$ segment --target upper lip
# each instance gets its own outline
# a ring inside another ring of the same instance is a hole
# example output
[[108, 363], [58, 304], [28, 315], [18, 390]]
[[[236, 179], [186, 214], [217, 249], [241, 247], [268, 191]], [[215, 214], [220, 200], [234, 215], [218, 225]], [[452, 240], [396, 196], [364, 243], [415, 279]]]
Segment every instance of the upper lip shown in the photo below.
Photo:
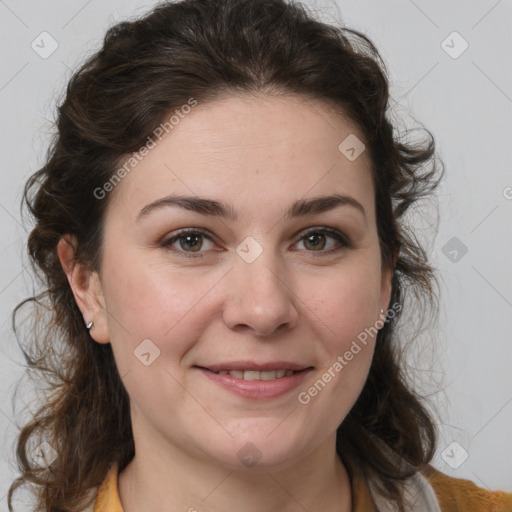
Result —
[[282, 370], [280, 369], [299, 371], [309, 368], [311, 366], [287, 361], [277, 361], [260, 363], [251, 361], [233, 361], [231, 362], [227, 362], [215, 364], [202, 365], [201, 367], [216, 372], [223, 370], [254, 371], [265, 371]]

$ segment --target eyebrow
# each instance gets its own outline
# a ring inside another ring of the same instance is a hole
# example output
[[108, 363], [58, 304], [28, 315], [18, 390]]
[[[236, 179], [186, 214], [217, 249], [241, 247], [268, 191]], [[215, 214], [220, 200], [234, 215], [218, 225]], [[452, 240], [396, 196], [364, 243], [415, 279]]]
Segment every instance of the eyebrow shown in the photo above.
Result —
[[[171, 195], [166, 197], [159, 199], [143, 207], [137, 216], [136, 220], [138, 221], [152, 212], [170, 206], [177, 206], [187, 210], [193, 211], [202, 215], [218, 217], [235, 221], [240, 217], [232, 205], [227, 204], [220, 201], [196, 196], [189, 196]], [[284, 216], [287, 219], [313, 214], [320, 214], [334, 209], [341, 206], [348, 206], [352, 207], [361, 213], [365, 221], [367, 220], [365, 210], [361, 203], [351, 196], [338, 194], [323, 196], [307, 199], [301, 199], [293, 203]]]

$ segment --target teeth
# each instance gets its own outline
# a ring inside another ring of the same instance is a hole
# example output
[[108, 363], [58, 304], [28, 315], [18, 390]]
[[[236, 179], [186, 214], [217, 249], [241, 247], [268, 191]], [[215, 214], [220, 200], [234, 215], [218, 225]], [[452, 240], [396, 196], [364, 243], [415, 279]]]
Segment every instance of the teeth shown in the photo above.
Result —
[[[244, 371], [243, 374], [243, 379], [246, 380], [262, 380], [261, 377], [261, 372], [255, 371]], [[275, 372], [262, 372], [265, 373], [274, 373], [275, 375]]]
[[267, 381], [272, 380], [283, 378], [283, 377], [293, 375], [295, 372], [292, 370], [279, 369], [281, 370], [265, 371], [257, 371], [221, 370], [215, 373], [222, 375], [230, 375], [236, 378], [252, 381], [257, 380]]
[[272, 380], [282, 378], [285, 374], [285, 370], [277, 370], [275, 371], [264, 371], [260, 372], [260, 379], [263, 380]]

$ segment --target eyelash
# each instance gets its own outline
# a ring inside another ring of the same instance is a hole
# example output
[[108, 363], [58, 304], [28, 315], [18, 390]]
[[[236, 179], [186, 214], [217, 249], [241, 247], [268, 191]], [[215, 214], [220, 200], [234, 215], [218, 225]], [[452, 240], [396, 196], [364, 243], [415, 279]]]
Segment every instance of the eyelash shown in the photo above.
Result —
[[[352, 248], [353, 246], [348, 237], [338, 230], [330, 228], [323, 227], [321, 228], [310, 228], [302, 235], [298, 241], [302, 241], [303, 240], [312, 234], [319, 234], [326, 235], [336, 240], [341, 245], [327, 250], [311, 251], [307, 251], [314, 257], [320, 257], [333, 254], [345, 248]], [[175, 235], [165, 241], [161, 244], [164, 247], [188, 258], [199, 258], [203, 257], [202, 251], [190, 252], [172, 247], [173, 244], [179, 240], [179, 239], [191, 234], [198, 234], [202, 235], [213, 242], [207, 231], [200, 228], [188, 228], [180, 231]]]

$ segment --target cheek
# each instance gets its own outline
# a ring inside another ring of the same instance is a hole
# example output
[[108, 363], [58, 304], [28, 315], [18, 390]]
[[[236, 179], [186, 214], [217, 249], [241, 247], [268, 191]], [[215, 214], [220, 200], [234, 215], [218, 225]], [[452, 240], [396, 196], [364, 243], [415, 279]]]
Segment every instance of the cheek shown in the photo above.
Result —
[[317, 320], [315, 324], [320, 331], [319, 337], [324, 340], [327, 351], [332, 354], [344, 349], [354, 339], [361, 333], [375, 324], [379, 317], [380, 307], [380, 273], [378, 265], [361, 264], [348, 267], [332, 273], [324, 278], [324, 282], [318, 283], [315, 287], [305, 281], [301, 296], [307, 297], [306, 304], [308, 309], [316, 315]]
[[182, 384], [185, 380], [185, 370], [184, 359], [212, 320], [213, 311], [209, 305], [215, 291], [215, 284], [222, 278], [223, 272], [206, 274], [198, 278], [197, 271], [177, 270], [168, 265], [148, 263], [126, 254], [121, 258], [110, 257], [104, 266], [106, 278], [106, 301], [110, 339], [119, 373], [133, 403], [149, 417], [159, 418], [169, 408], [170, 398], [172, 403], [180, 403], [184, 414], [198, 415], [193, 405], [188, 400]]
[[320, 341], [321, 353], [319, 359], [323, 362], [315, 377], [299, 390], [298, 399], [314, 428], [329, 433], [334, 432], [346, 416], [359, 396], [367, 377], [373, 356], [376, 333], [375, 324], [378, 318], [379, 291], [379, 272], [369, 272], [367, 267], [363, 271], [352, 268], [353, 272], [335, 274], [322, 289], [322, 293], [310, 294], [307, 305], [310, 312], [308, 316], [314, 328], [314, 335]]
[[155, 264], [141, 261], [127, 252], [119, 259], [113, 252], [105, 260], [104, 268], [105, 294], [110, 338], [114, 349], [119, 355], [119, 360], [129, 365], [133, 364], [133, 352], [143, 340], [150, 339], [164, 354], [172, 353], [177, 360], [186, 352], [211, 320], [211, 312], [206, 312], [205, 307], [215, 292], [215, 286], [224, 273], [222, 270], [198, 275], [197, 269], [177, 269], [165, 264]]

